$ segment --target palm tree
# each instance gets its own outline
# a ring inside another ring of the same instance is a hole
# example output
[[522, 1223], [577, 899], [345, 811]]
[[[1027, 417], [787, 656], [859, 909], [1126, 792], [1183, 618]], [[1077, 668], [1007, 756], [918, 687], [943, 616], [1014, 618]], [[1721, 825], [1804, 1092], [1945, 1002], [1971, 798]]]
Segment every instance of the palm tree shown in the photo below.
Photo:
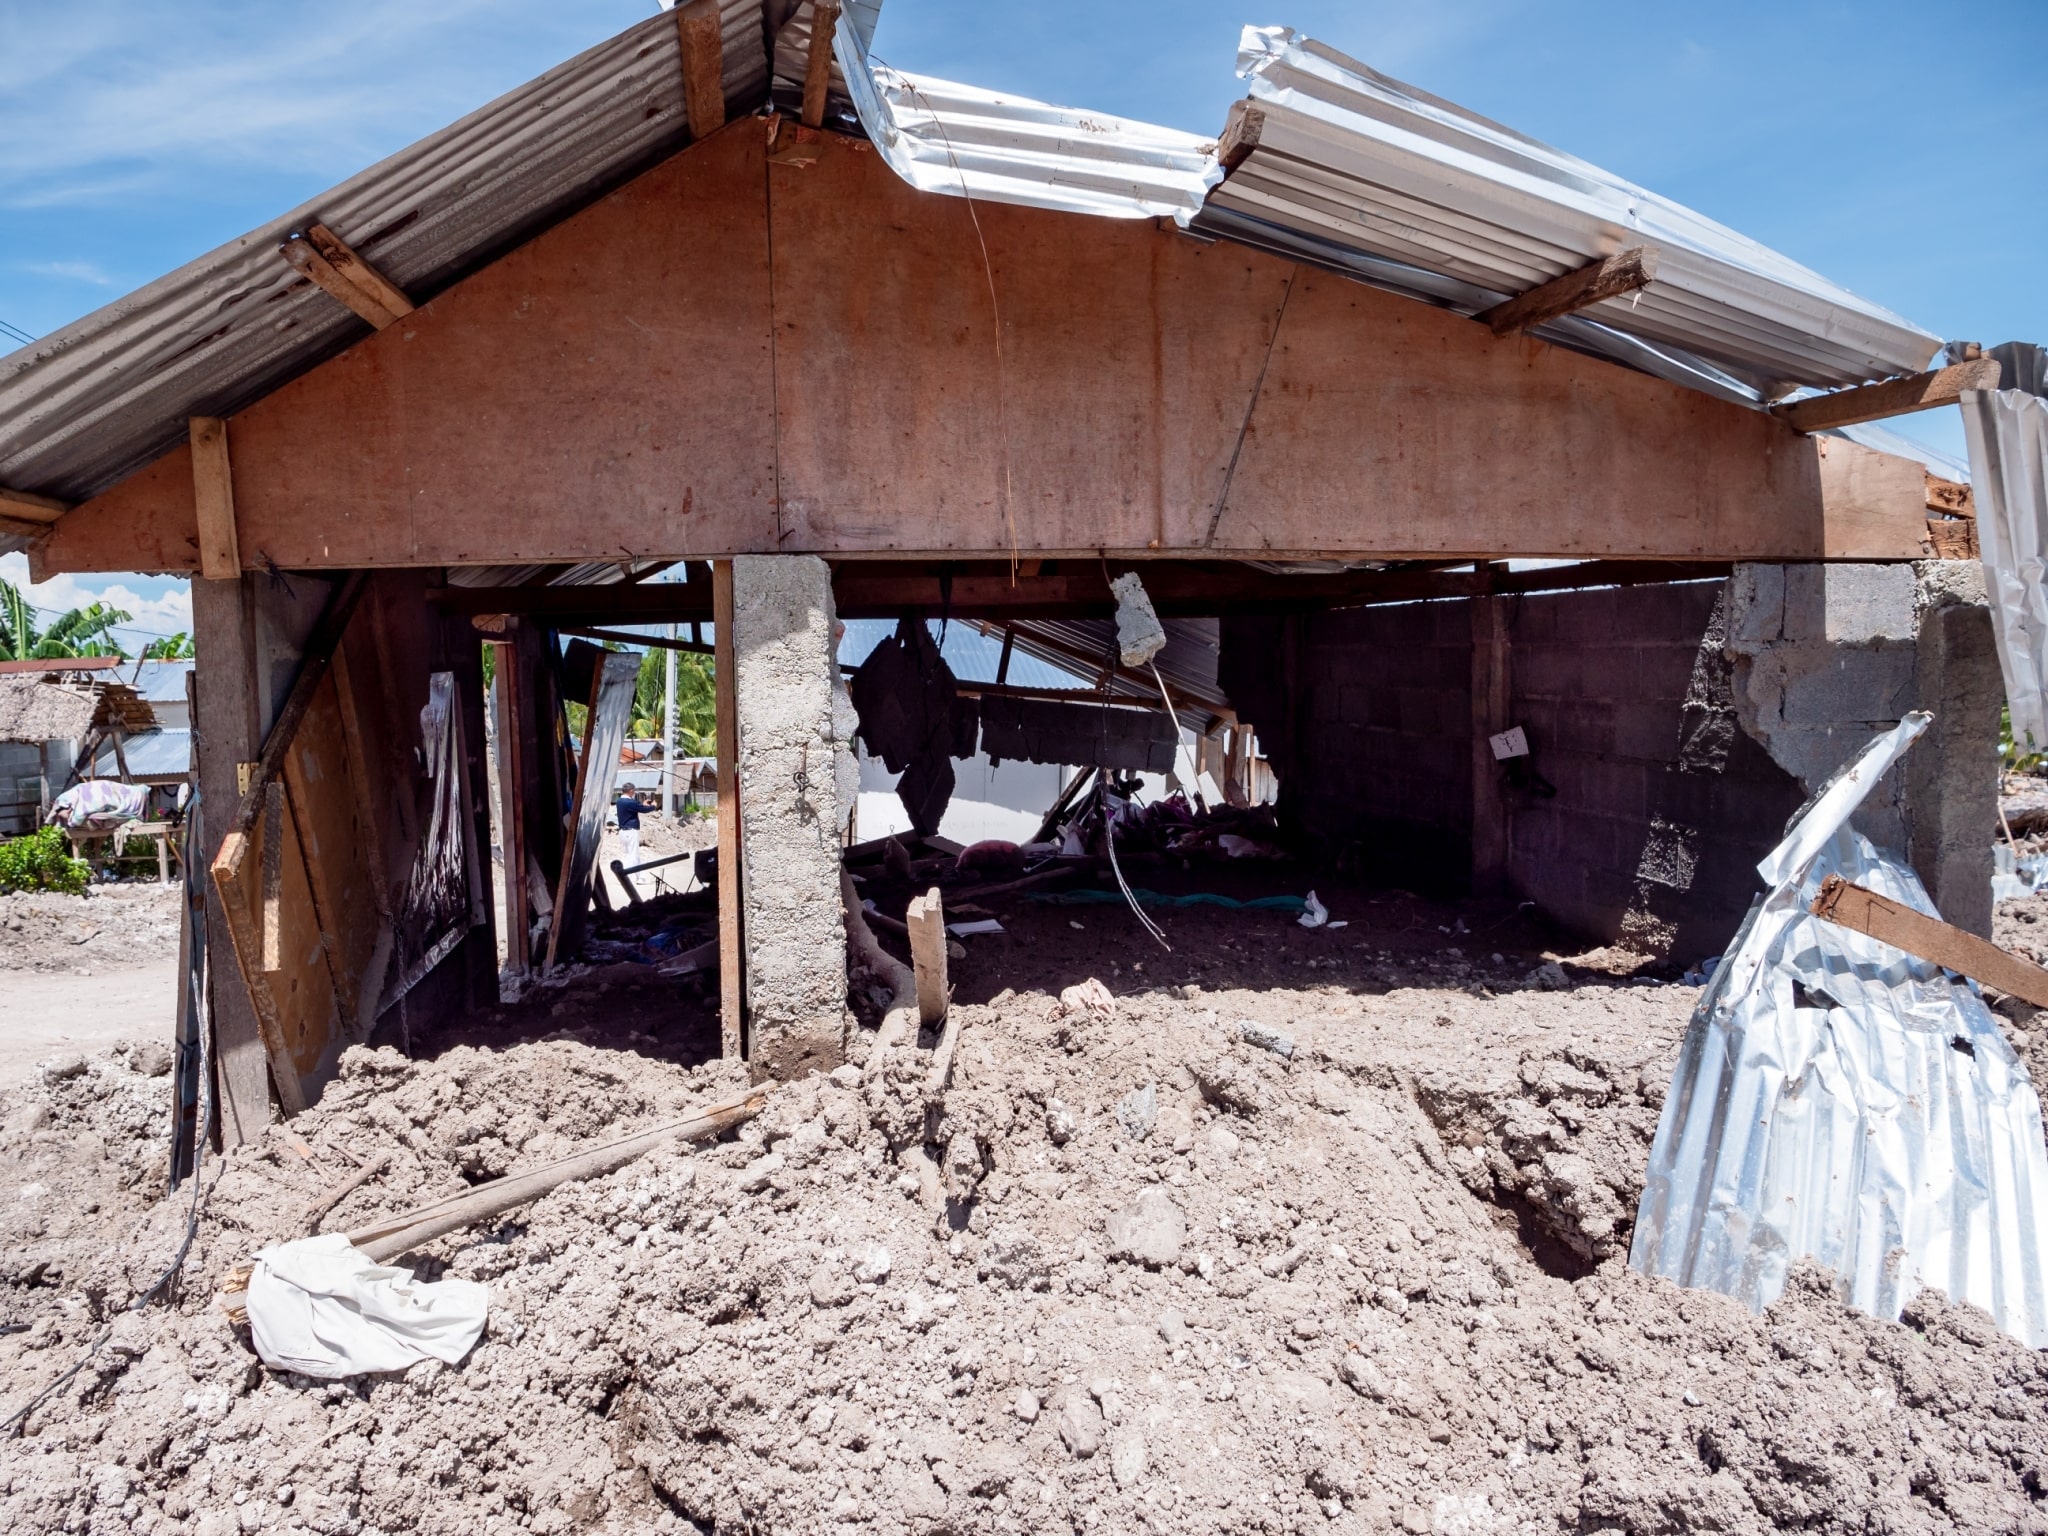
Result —
[[[710, 658], [694, 653], [678, 653], [676, 687], [676, 744], [679, 755], [704, 757], [715, 751], [715, 724], [716, 716], [714, 674]], [[630, 734], [637, 739], [660, 738], [664, 685], [665, 663], [661, 648], [650, 647], [644, 656], [637, 679]]]
[[142, 657], [148, 660], [170, 661], [194, 659], [196, 654], [194, 644], [189, 634], [181, 631], [171, 636], [152, 641], [143, 648]]
[[36, 610], [13, 584], [0, 579], [0, 660], [54, 659], [93, 656], [126, 656], [113, 632], [114, 626], [132, 622], [132, 614], [98, 602], [65, 612], [44, 629], [36, 628]]

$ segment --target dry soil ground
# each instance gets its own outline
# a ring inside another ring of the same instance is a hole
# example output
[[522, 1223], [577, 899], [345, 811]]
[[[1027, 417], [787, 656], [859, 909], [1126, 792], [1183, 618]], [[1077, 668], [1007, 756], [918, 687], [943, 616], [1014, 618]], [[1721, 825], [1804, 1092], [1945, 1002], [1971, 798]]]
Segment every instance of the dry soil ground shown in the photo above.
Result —
[[[778, 1088], [764, 1117], [718, 1145], [668, 1151], [545, 1198], [493, 1230], [440, 1241], [416, 1262], [490, 1285], [487, 1335], [460, 1365], [329, 1385], [263, 1369], [210, 1295], [228, 1267], [304, 1228], [307, 1209], [364, 1159], [389, 1155], [389, 1170], [332, 1213], [341, 1230], [708, 1099], [731, 1083], [694, 1041], [622, 1037], [623, 966], [428, 1043], [429, 1060], [359, 1049], [317, 1107], [219, 1164], [173, 1306], [121, 1311], [178, 1249], [188, 1205], [160, 1197], [166, 1085], [149, 1053], [100, 1052], [0, 1096], [0, 1323], [0, 1387], [7, 1410], [106, 1340], [0, 1451], [0, 1527], [10, 1531], [637, 1532], [1447, 1531], [2048, 1530], [2048, 1370], [1973, 1312], [1923, 1297], [1898, 1324], [1851, 1313], [1810, 1273], [1765, 1317], [1624, 1268], [1644, 1155], [1694, 991], [1556, 968], [1483, 932], [1497, 912], [1336, 899], [1354, 926], [1311, 933], [1273, 916], [1176, 911], [1166, 952], [1107, 942], [1113, 910], [1033, 909], [963, 963], [962, 1047], [949, 1091], [925, 1099], [926, 1041], [869, 1085], [853, 1072]], [[1067, 1010], [1025, 971], [1063, 983], [1093, 965], [1118, 1001], [1108, 1017]], [[1100, 955], [1063, 947], [1101, 932]]]

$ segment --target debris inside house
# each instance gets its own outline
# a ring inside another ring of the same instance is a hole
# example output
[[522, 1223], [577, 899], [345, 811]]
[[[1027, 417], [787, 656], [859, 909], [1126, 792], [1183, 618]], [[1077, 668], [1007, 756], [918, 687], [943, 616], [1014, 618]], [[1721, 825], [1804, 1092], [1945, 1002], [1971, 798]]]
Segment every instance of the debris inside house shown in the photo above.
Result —
[[[0, 367], [0, 541], [45, 574], [144, 567], [196, 577], [184, 883], [149, 942], [179, 955], [173, 1035], [52, 1057], [0, 1098], [0, 1525], [30, 1532], [1023, 1532], [2047, 1530], [2048, 1162], [2032, 1068], [2048, 1067], [2040, 745], [2039, 478], [2002, 471], [1979, 545], [1975, 488], [2038, 447], [2039, 357], [1940, 339], [1706, 219], [1277, 27], [1243, 33], [1244, 98], [1206, 138], [902, 74], [870, 56], [875, 7], [691, 0], [336, 188], [319, 219], [236, 241]], [[69, 720], [78, 817], [130, 824], [128, 685], [4, 687], [20, 733]], [[1916, 455], [1869, 422], [1960, 401], [1977, 413], [1970, 467]], [[50, 965], [42, 899], [8, 898], [0, 966]], [[678, 357], [713, 403], [676, 410]]]

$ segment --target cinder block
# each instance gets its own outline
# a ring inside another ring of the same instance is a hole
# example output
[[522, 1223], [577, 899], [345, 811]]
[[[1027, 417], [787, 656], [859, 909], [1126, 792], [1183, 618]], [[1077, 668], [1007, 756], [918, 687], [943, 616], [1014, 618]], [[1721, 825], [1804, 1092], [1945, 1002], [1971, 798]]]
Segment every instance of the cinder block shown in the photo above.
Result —
[[1731, 650], [1749, 654], [1779, 641], [1784, 635], [1786, 595], [1785, 566], [1772, 564], [1738, 563], [1730, 580], [1727, 625], [1727, 643]]
[[1858, 722], [1896, 721], [1913, 703], [1914, 647], [1898, 643], [1866, 646], [1816, 646], [1793, 655], [1778, 654], [1786, 669], [1780, 716], [1787, 726], [1798, 728]]
[[1637, 702], [1618, 706], [1611, 714], [1611, 751], [1621, 757], [1660, 763], [1676, 761], [1680, 740], [1682, 708], [1674, 699], [1661, 699], [1650, 703]]

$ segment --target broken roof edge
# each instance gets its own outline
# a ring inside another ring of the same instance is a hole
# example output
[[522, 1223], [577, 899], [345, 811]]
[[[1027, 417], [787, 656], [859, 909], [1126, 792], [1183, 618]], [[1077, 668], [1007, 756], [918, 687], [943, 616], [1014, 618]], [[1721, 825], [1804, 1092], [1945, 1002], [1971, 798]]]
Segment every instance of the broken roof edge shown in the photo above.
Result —
[[849, 12], [842, 11], [834, 35], [835, 52], [863, 129], [895, 174], [920, 191], [1114, 218], [1192, 217], [1221, 173], [1216, 140], [1180, 130], [900, 71], [872, 57]]

